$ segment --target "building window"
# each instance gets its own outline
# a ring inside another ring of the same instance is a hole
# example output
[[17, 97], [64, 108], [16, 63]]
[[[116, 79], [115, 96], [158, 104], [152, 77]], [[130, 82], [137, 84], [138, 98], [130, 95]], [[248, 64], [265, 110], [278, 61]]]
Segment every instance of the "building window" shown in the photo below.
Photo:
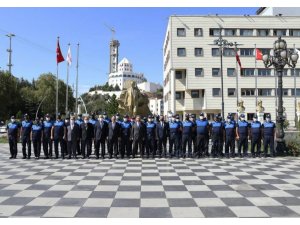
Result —
[[258, 69], [258, 76], [271, 76], [271, 69]]
[[[288, 69], [283, 69], [282, 74], [284, 75], [282, 76], [287, 76], [288, 74]], [[274, 72], [274, 74], [275, 74], [275, 73]]]
[[[300, 96], [300, 90], [298, 87], [296, 90], [296, 96]], [[294, 96], [295, 96], [295, 89], [293, 89], [295, 88], [291, 89], [291, 95]]]
[[194, 28], [194, 36], [197, 37], [203, 36], [203, 33], [202, 28]]
[[257, 29], [257, 36], [263, 36], [261, 37], [269, 36], [270, 32], [270, 30], [268, 29]]
[[300, 29], [291, 29], [290, 32], [290, 36], [299, 37], [300, 35]]
[[274, 29], [273, 32], [273, 36], [286, 36], [286, 29]]
[[212, 27], [209, 31], [210, 36], [219, 36], [220, 34], [220, 29], [213, 28]]
[[212, 48], [212, 56], [220, 56], [220, 53], [219, 48]]
[[261, 54], [265, 55], [268, 54], [266, 55], [270, 54], [270, 50], [272, 49], [268, 48], [260, 48], [262, 49], [258, 49], [263, 53]]
[[258, 89], [258, 96], [272, 96], [272, 89]]
[[225, 50], [224, 48], [223, 55], [226, 56], [235, 56], [236, 54], [235, 55], [235, 50], [230, 48], [226, 48]]
[[221, 96], [221, 89], [219, 88], [213, 88], [212, 91], [213, 91], [213, 95], [214, 97], [218, 97]]
[[225, 29], [224, 32], [224, 36], [235, 36], [236, 34], [236, 29]]
[[254, 49], [252, 48], [241, 48], [240, 51], [240, 55], [243, 56], [253, 56], [254, 55], [253, 52], [254, 54]]
[[256, 70], [252, 68], [243, 68], [242, 71], [241, 75], [242, 74], [244, 76], [254, 76], [254, 71]]
[[180, 100], [182, 98], [182, 94], [181, 96], [182, 92], [176, 92], [176, 100]]
[[204, 75], [203, 68], [195, 68], [195, 75], [196, 77], [203, 76]]
[[176, 69], [175, 74], [176, 79], [182, 79], [183, 76], [182, 75], [183, 72], [179, 70], [177, 70]]
[[191, 90], [191, 98], [199, 98], [199, 90]]
[[300, 69], [291, 69], [291, 76], [296, 76], [294, 75], [299, 76], [300, 74]]
[[254, 96], [255, 94], [255, 89], [250, 89], [242, 88], [241, 91], [241, 96]]
[[[288, 89], [287, 88], [283, 88], [282, 91], [282, 95], [285, 96], [289, 96], [288, 93]], [[277, 95], [279, 95], [279, 89], [275, 89], [277, 90]]]
[[228, 97], [232, 97], [236, 96], [235, 91], [237, 89], [233, 88], [228, 88]]
[[186, 36], [185, 28], [177, 28], [177, 36], [182, 37]]
[[203, 56], [203, 49], [201, 48], [195, 48], [194, 50], [195, 56]]
[[221, 68], [212, 68], [212, 76], [220, 76], [220, 71], [221, 73], [220, 69]]
[[184, 48], [177, 48], [177, 56], [186, 56], [186, 49]]
[[253, 29], [240, 29], [240, 36], [253, 36]]
[[236, 76], [235, 69], [236, 68], [227, 68], [227, 76], [232, 76], [230, 77], [235, 76]]

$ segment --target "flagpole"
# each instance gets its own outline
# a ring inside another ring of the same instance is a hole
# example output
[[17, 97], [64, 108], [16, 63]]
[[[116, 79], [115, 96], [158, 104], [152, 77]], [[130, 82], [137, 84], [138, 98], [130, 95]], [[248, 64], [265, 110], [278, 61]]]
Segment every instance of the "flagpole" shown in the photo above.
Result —
[[257, 82], [258, 74], [257, 67], [257, 63], [256, 54], [257, 56], [256, 44], [254, 44], [255, 48], [255, 69], [254, 73], [255, 71], [254, 77], [255, 75], [255, 106], [257, 106], [258, 98]]
[[[297, 117], [297, 95], [296, 88], [297, 90], [296, 81], [296, 73], [295, 68], [293, 68], [294, 76], [294, 102], [295, 118], [295, 127], [297, 127], [298, 118]], [[293, 44], [294, 50], [295, 52], [295, 44]]]
[[[58, 60], [57, 62], [57, 70], [56, 85], [56, 118], [58, 115]], [[59, 42], [59, 35], [57, 38], [58, 44]]]
[[[236, 105], [236, 109], [238, 105], [239, 92], [238, 85], [238, 66], [237, 57], [236, 60], [236, 102], [237, 100]], [[235, 47], [236, 55], [238, 54], [237, 51], [238, 51], [237, 48], [237, 44], [235, 41]], [[237, 112], [237, 122], [238, 120], [238, 110]]]
[[79, 42], [77, 45], [77, 57], [76, 72], [76, 102], [75, 107], [76, 107], [75, 111], [76, 111], [78, 115], [79, 111], [78, 113], [78, 75], [79, 59]]
[[[70, 67], [69, 62], [67, 62], [67, 75], [66, 90], [66, 101], [65, 112], [66, 116], [68, 112], [68, 87], [69, 73], [69, 65]], [[69, 54], [70, 44], [69, 42], [68, 47], [68, 53], [66, 54]]]

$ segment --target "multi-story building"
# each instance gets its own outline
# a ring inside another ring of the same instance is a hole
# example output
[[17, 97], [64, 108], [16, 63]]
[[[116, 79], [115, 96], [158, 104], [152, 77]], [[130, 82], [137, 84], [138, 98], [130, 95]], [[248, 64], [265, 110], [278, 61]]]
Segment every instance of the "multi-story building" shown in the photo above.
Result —
[[[164, 84], [164, 114], [173, 113], [183, 114], [205, 112], [210, 120], [215, 113], [221, 113], [222, 102], [221, 93], [220, 53], [218, 45], [214, 45], [214, 40], [218, 39], [221, 31], [223, 38], [231, 42], [240, 44], [238, 52], [242, 66], [242, 73], [236, 61], [234, 47], [225, 48], [223, 53], [224, 107], [224, 114], [237, 112], [237, 100], [243, 100], [247, 118], [251, 120], [256, 110], [256, 101], [261, 99], [266, 113], [271, 113], [273, 120], [276, 116], [277, 100], [276, 88], [277, 84], [277, 78], [274, 68], [265, 68], [262, 60], [255, 60], [255, 48], [259, 49], [264, 54], [269, 53], [278, 35], [287, 41], [288, 48], [300, 48], [300, 16], [287, 16], [283, 15], [269, 16], [256, 15], [232, 16], [211, 15], [195, 16], [181, 16], [175, 15], [169, 17], [163, 48]], [[283, 100], [287, 119], [293, 126], [295, 117], [296, 105], [295, 98], [300, 96], [300, 68], [300, 59], [296, 69], [285, 68], [283, 80]], [[267, 11], [265, 9], [260, 9], [258, 13]], [[298, 84], [295, 92], [295, 83]]]
[[149, 98], [149, 102], [148, 106], [150, 110], [153, 115], [163, 115], [164, 111], [164, 108], [163, 99], [157, 98]]
[[158, 91], [156, 90], [162, 89], [162, 88], [161, 84], [152, 82], [144, 82], [137, 85], [137, 87], [143, 92], [153, 92], [151, 93]]

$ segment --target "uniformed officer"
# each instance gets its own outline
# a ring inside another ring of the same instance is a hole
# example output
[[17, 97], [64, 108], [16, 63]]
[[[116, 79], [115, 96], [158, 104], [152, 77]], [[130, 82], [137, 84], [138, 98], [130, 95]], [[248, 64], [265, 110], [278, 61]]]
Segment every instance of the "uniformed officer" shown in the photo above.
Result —
[[[118, 113], [117, 112], [115, 116], [116, 118], [116, 122], [121, 126], [122, 121], [120, 117], [120, 114]], [[117, 151], [119, 155], [121, 148], [121, 138], [119, 138], [118, 144], [117, 147]]]
[[78, 114], [78, 116], [76, 122], [76, 123], [79, 127], [79, 138], [77, 142], [77, 155], [81, 155], [82, 154], [81, 151], [81, 138], [80, 140], [81, 134], [81, 124], [84, 122], [82, 118], [82, 114]]
[[[253, 117], [253, 121], [250, 126], [251, 127], [250, 131], [251, 143], [251, 154], [253, 158], [256, 157], [261, 157], [261, 139], [262, 129], [260, 121], [257, 120], [257, 116], [256, 113]], [[256, 148], [256, 153], [255, 150], [255, 146]]]
[[[106, 112], [103, 112], [103, 115], [102, 113], [104, 121], [108, 124], [107, 125], [111, 122], [111, 119], [108, 117]], [[109, 149], [109, 144], [107, 140], [107, 149]]]
[[49, 159], [49, 157], [52, 158], [52, 152], [53, 154], [52, 146], [51, 131], [54, 123], [51, 120], [51, 118], [49, 114], [46, 114], [45, 118], [47, 119], [43, 122], [43, 143], [44, 159]]
[[[181, 157], [185, 158], [186, 156], [191, 157], [192, 157], [192, 134], [194, 127], [192, 122], [190, 121], [189, 116], [188, 114], [185, 115], [185, 119], [182, 123], [182, 151], [180, 155]], [[188, 145], [188, 154], [186, 154], [186, 145]]]
[[216, 114], [214, 118], [214, 120], [211, 124], [211, 130], [212, 148], [212, 156], [215, 157], [222, 157], [223, 145], [222, 146], [223, 134], [223, 124], [220, 118], [219, 119], [219, 115]]
[[154, 123], [154, 119], [153, 115], [149, 115], [148, 118], [148, 122], [146, 122], [146, 157], [149, 158], [149, 154], [151, 154], [153, 159], [154, 158], [155, 158], [156, 153], [156, 149], [154, 149], [154, 143], [157, 139], [157, 135], [156, 124]]
[[263, 134], [264, 152], [264, 157], [267, 157], [268, 149], [269, 146], [270, 148], [270, 155], [271, 157], [275, 157], [274, 143], [275, 131], [276, 126], [274, 122], [271, 121], [271, 116], [272, 115], [268, 114], [266, 116], [266, 121], [262, 124]]
[[[174, 155], [178, 157], [179, 157], [180, 148], [179, 144], [180, 146], [180, 132], [181, 128], [179, 123], [177, 122], [176, 121], [176, 117], [177, 116], [173, 115], [170, 122], [169, 123], [170, 132], [169, 143], [169, 157], [172, 158], [173, 156]], [[174, 153], [173, 150], [173, 145], [174, 147]]]
[[157, 130], [158, 146], [158, 150], [159, 158], [161, 158], [161, 156], [166, 157], [167, 151], [167, 147], [166, 149], [167, 143], [167, 139], [169, 136], [169, 123], [168, 123], [164, 121], [164, 117], [162, 114], [159, 118], [159, 122], [157, 124]]
[[42, 138], [43, 130], [43, 125], [40, 121], [38, 117], [36, 117], [34, 122], [33, 122], [31, 135], [31, 139], [33, 143], [33, 147], [34, 151], [35, 159], [39, 159], [40, 157], [41, 148], [41, 144], [43, 137]]
[[101, 156], [103, 160], [105, 157], [105, 141], [107, 137], [108, 133], [108, 125], [104, 120], [103, 115], [99, 115], [98, 120], [95, 125], [94, 130], [94, 137], [96, 141], [96, 152], [95, 150], [96, 159], [99, 159], [100, 149], [100, 145], [101, 147]]
[[195, 114], [190, 114], [189, 118], [193, 125], [192, 134], [191, 136], [193, 148], [193, 153], [194, 157], [196, 157], [197, 151], [197, 126], [195, 118]]
[[[22, 143], [23, 160], [24, 159], [30, 159], [31, 155], [31, 141], [30, 139], [31, 135], [31, 131], [32, 123], [29, 119], [29, 115], [27, 114], [24, 115], [24, 121], [23, 119], [21, 129], [21, 133], [22, 139], [21, 137]], [[28, 149], [28, 155], [26, 152], [26, 144]]]
[[[91, 115], [90, 120], [89, 118], [89, 123], [92, 124], [93, 128], [94, 129], [96, 121], [97, 121], [96, 118], [96, 113], [92, 112]], [[93, 148], [95, 153], [96, 146], [96, 142], [94, 138], [93, 137], [92, 144], [94, 147], [94, 149], [91, 145], [91, 151]], [[92, 154], [92, 153], [93, 152], [89, 153]]]
[[204, 113], [200, 113], [199, 119], [197, 120], [196, 121], [196, 128], [197, 140], [197, 144], [196, 151], [194, 151], [194, 155], [196, 156], [197, 154], [198, 158], [207, 156], [208, 154], [206, 146], [208, 143], [210, 130], [210, 126], [208, 121], [207, 120], [204, 116]]
[[11, 116], [11, 122], [8, 123], [7, 128], [7, 135], [9, 143], [10, 152], [11, 156], [9, 159], [16, 159], [16, 158], [18, 151], [17, 146], [18, 138], [20, 135], [20, 124], [15, 120], [15, 116]]
[[129, 116], [128, 115], [124, 115], [123, 121], [121, 123], [121, 131], [122, 129], [121, 136], [121, 144], [120, 146], [121, 158], [125, 158], [124, 157], [126, 151], [127, 158], [129, 158], [131, 154], [131, 150], [130, 143], [131, 145], [130, 138], [131, 133], [132, 125], [130, 121], [128, 121]]
[[62, 120], [60, 115], [57, 115], [56, 120], [53, 125], [52, 130], [52, 140], [54, 140], [55, 160], [56, 159], [58, 159], [59, 153], [58, 145], [60, 144], [61, 156], [63, 160], [65, 157], [65, 151], [64, 146], [65, 148], [64, 142], [66, 130], [65, 132], [65, 128], [66, 129], [64, 121]]
[[[248, 155], [248, 142], [249, 130], [250, 124], [245, 120], [245, 116], [246, 115], [242, 114], [240, 116], [239, 122], [238, 120], [236, 131], [236, 135], [238, 143], [238, 156], [241, 157], [247, 157]], [[243, 156], [241, 152], [241, 151], [243, 147]]]
[[179, 133], [179, 142], [178, 147], [179, 147], [178, 151], [179, 149], [179, 155], [182, 151], [182, 121], [180, 121], [180, 117], [179, 114], [176, 114], [175, 121], [179, 124], [180, 128]]
[[225, 124], [224, 125], [225, 133], [224, 131], [225, 136], [224, 141], [225, 139], [225, 154], [226, 158], [229, 158], [229, 147], [230, 149], [230, 157], [234, 158], [235, 156], [235, 141], [236, 129], [235, 124], [232, 120], [232, 118], [231, 116], [227, 116], [227, 120]]
[[[68, 155], [68, 148], [67, 144], [68, 144], [67, 138], [65, 133], [65, 138], [63, 139], [64, 149], [64, 154], [65, 156]], [[66, 117], [64, 121], [65, 130], [65, 132], [67, 128], [70, 124], [70, 115], [68, 115], [70, 114], [66, 115]]]

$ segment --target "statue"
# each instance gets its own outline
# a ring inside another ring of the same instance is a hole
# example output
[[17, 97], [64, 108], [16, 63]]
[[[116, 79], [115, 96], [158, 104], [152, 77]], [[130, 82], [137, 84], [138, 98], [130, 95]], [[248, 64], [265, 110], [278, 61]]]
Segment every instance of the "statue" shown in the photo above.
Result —
[[256, 112], [259, 113], [264, 113], [265, 108], [262, 106], [262, 100], [258, 100], [257, 107], [256, 108]]
[[127, 81], [126, 81], [124, 86], [127, 87], [126, 90], [123, 90], [118, 100], [120, 113], [127, 114], [131, 116], [136, 115], [145, 115], [149, 114], [150, 110], [149, 111], [148, 105], [149, 101], [147, 96], [141, 93], [139, 89], [137, 88], [136, 83], [137, 82], [129, 80]]
[[299, 112], [300, 114], [300, 102], [298, 102], [297, 105], [297, 112]]
[[237, 111], [239, 113], [244, 113], [245, 112], [245, 108], [243, 104], [244, 102], [245, 101], [241, 100], [238, 102], [238, 106]]

